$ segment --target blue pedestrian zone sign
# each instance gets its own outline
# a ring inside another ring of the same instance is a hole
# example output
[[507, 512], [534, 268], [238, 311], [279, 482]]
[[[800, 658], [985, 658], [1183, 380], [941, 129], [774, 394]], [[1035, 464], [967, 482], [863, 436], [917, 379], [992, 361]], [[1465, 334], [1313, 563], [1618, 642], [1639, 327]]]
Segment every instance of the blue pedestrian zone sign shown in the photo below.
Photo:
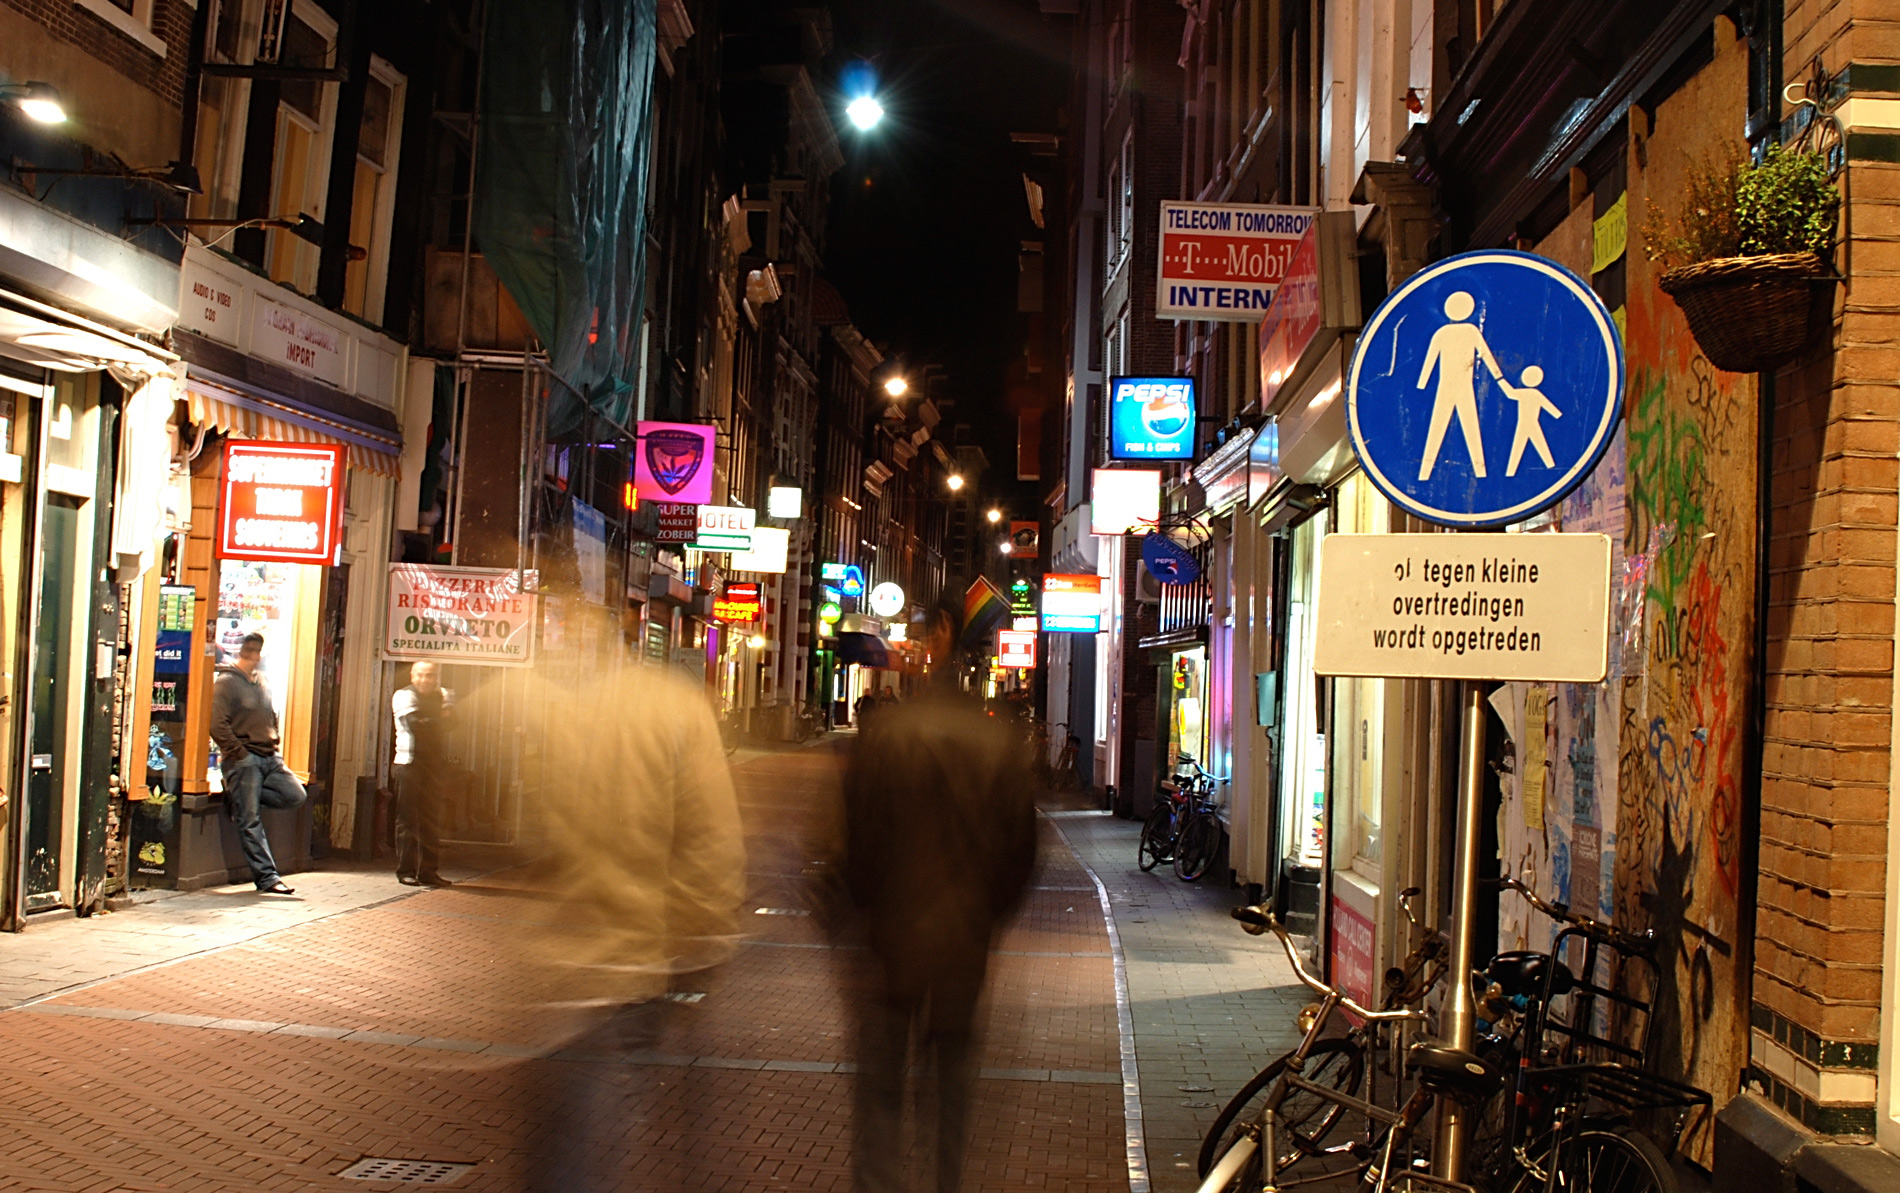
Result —
[[1558, 264], [1533, 254], [1502, 250], [1467, 253], [1438, 262], [1410, 278], [1381, 305], [1359, 337], [1347, 381], [1348, 416], [1354, 450], [1371, 481], [1398, 506], [1428, 521], [1460, 527], [1495, 527], [1528, 518], [1556, 503], [1587, 476], [1608, 446], [1621, 411], [1624, 371], [1622, 344], [1609, 312], [1587, 284]]

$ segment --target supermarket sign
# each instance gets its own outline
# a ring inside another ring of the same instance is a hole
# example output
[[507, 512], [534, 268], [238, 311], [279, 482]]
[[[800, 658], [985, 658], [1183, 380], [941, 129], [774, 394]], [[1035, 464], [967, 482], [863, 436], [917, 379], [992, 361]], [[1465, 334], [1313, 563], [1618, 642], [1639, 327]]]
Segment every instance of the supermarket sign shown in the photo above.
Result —
[[535, 627], [539, 620], [538, 572], [503, 569], [438, 567], [418, 564], [390, 564], [389, 569], [384, 658], [393, 661], [434, 661], [461, 665], [526, 666], [533, 662]]
[[346, 450], [343, 446], [232, 440], [225, 443], [218, 525], [218, 553], [222, 559], [325, 565], [335, 563], [341, 542]]
[[1265, 314], [1305, 233], [1315, 220], [1315, 208], [1166, 201], [1160, 203], [1160, 265], [1157, 283], [1156, 316], [1163, 319], [1259, 322]]

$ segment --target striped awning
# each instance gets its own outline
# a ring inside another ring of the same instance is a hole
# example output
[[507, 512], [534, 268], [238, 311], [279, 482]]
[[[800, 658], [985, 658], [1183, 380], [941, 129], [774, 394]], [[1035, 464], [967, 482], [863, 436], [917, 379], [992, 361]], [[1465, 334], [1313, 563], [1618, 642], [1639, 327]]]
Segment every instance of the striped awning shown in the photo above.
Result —
[[347, 448], [351, 466], [379, 476], [400, 477], [401, 437], [272, 399], [194, 368], [187, 373], [185, 388], [193, 423], [210, 425], [232, 437], [265, 441], [340, 444]]

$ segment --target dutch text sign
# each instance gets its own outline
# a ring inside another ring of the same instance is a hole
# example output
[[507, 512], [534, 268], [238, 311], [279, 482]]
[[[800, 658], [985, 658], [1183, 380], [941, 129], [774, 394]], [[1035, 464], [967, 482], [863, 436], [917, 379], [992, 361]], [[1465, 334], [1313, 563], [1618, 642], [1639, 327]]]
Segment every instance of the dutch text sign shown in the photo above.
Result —
[[403, 661], [430, 660], [463, 665], [526, 666], [533, 661], [534, 629], [539, 617], [536, 573], [501, 569], [437, 567], [417, 564], [391, 564], [389, 570], [387, 614], [384, 659]]
[[1331, 535], [1322, 540], [1314, 669], [1320, 675], [1409, 678], [1482, 679], [1596, 683], [1607, 675], [1610, 543], [1606, 534], [1545, 534], [1449, 534]]
[[1288, 262], [1315, 216], [1314, 209], [1163, 200], [1160, 206], [1160, 259], [1156, 313], [1159, 318], [1257, 322], [1263, 317], [1287, 271]]
[[225, 444], [219, 514], [218, 552], [223, 559], [327, 565], [334, 561], [341, 540], [346, 450], [343, 446], [232, 440]]

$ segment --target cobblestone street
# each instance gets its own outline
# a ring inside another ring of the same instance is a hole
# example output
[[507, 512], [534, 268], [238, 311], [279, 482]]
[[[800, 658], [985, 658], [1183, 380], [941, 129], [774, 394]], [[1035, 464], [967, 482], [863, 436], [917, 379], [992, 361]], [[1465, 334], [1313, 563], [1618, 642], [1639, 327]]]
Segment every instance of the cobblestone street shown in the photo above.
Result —
[[[585, 1024], [538, 1001], [534, 972], [516, 960], [561, 927], [526, 866], [450, 869], [455, 888], [414, 892], [359, 867], [301, 875], [295, 900], [264, 901], [240, 887], [160, 898], [99, 920], [44, 923], [5, 943], [8, 1011], [0, 1015], [0, 1061], [18, 1091], [0, 1115], [13, 1144], [0, 1164], [0, 1189], [48, 1191], [403, 1188], [338, 1177], [365, 1157], [468, 1165], [459, 1188], [523, 1189], [543, 1104], [582, 1064], [635, 1072], [621, 1106], [628, 1189], [841, 1189], [849, 1187], [850, 1016], [840, 990], [846, 951], [828, 932], [807, 875], [835, 780], [836, 753], [821, 749], [752, 758], [736, 767], [750, 840], [752, 934], [735, 962], [676, 996], [657, 1048], [608, 1055], [573, 1044]], [[1214, 1105], [1281, 1038], [1284, 996], [1255, 988], [1284, 982], [1272, 958], [1224, 917], [1230, 894], [1134, 869], [1131, 824], [1060, 810], [1045, 820], [1039, 873], [1021, 916], [998, 942], [966, 1188], [1128, 1190], [1143, 1150], [1125, 1146], [1122, 1023], [1115, 994], [1116, 964], [1091, 866], [1107, 888], [1127, 958], [1144, 1143], [1156, 1190], [1188, 1188], [1193, 1139]]]

